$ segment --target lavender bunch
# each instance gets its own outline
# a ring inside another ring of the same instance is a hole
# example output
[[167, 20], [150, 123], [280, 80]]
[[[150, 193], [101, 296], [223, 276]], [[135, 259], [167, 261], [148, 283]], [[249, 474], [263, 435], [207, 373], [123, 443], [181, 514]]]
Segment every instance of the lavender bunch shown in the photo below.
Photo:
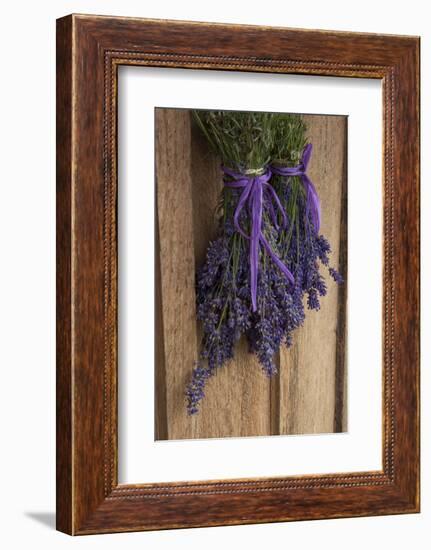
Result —
[[[326, 296], [327, 290], [326, 285], [319, 269], [319, 263], [327, 267], [329, 274], [337, 284], [341, 284], [343, 279], [336, 269], [329, 265], [330, 244], [324, 236], [319, 233], [313, 222], [312, 215], [307, 209], [306, 193], [300, 178], [296, 176], [289, 178], [273, 175], [271, 182], [279, 197], [287, 214], [288, 226], [279, 232], [279, 247], [281, 251], [282, 257], [294, 272], [296, 284], [301, 286], [302, 292], [307, 298], [307, 305], [310, 310], [320, 310], [320, 297]], [[284, 166], [296, 166], [300, 161], [306, 142], [306, 127], [304, 121], [297, 115], [281, 114], [274, 114], [272, 121], [273, 125], [273, 136], [272, 163]]]
[[[256, 307], [253, 311], [250, 295], [250, 273], [249, 242], [234, 226], [234, 213], [241, 195], [240, 190], [225, 186], [222, 192], [218, 236], [208, 246], [205, 264], [198, 270], [196, 279], [197, 317], [202, 322], [203, 332], [200, 356], [186, 389], [187, 407], [189, 414], [197, 413], [205, 392], [206, 381], [219, 369], [234, 357], [235, 344], [243, 335], [247, 338], [250, 352], [256, 355], [266, 376], [272, 376], [278, 371], [274, 359], [282, 344], [291, 345], [293, 332], [302, 325], [305, 317], [304, 296], [310, 309], [320, 309], [319, 297], [326, 295], [326, 284], [319, 271], [319, 262], [329, 267], [329, 244], [323, 236], [317, 234], [306, 206], [306, 196], [299, 177], [288, 178], [273, 176], [270, 183], [276, 191], [287, 217], [274, 222], [274, 210], [270, 202], [263, 202], [262, 223], [262, 234], [273, 250], [294, 275], [294, 283], [288, 280], [264, 248], [259, 249]], [[252, 112], [194, 111], [195, 119], [215, 153], [221, 157], [223, 165], [239, 173], [258, 172], [266, 169], [271, 163], [278, 162], [285, 166], [296, 165], [305, 145], [305, 125], [299, 116]], [[250, 213], [243, 209], [239, 221], [241, 227], [250, 232]], [[341, 282], [341, 276], [332, 268], [328, 268], [336, 282]]]
[[[217, 370], [233, 358], [235, 344], [251, 327], [254, 321], [251, 309], [248, 252], [248, 244], [243, 236], [235, 230], [233, 219], [241, 191], [225, 187], [222, 192], [218, 234], [215, 240], [209, 244], [204, 265], [198, 270], [196, 279], [197, 317], [202, 323], [203, 335], [199, 360], [193, 371], [191, 379], [186, 389], [187, 407], [189, 414], [197, 414], [199, 404], [204, 396], [206, 382]], [[255, 113], [220, 111], [194, 111], [194, 118], [216, 154], [221, 157], [222, 163], [235, 171], [258, 170], [268, 165], [272, 146], [271, 135], [271, 116], [267, 113]], [[245, 212], [240, 217], [240, 224], [248, 231], [251, 225]]]

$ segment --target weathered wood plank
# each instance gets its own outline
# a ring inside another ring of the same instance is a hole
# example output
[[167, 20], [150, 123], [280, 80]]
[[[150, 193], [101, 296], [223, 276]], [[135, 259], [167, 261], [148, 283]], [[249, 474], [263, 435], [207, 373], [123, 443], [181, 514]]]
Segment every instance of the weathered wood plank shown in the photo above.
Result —
[[[156, 281], [156, 286], [160, 285], [161, 304], [156, 304], [156, 326], [160, 326], [160, 320], [157, 316], [162, 315], [163, 334], [156, 334], [156, 369], [164, 369], [164, 376], [156, 376], [156, 382], [165, 384], [164, 388], [157, 384], [159, 398], [155, 401], [166, 409], [167, 421], [162, 423], [159, 414], [155, 414], [157, 426], [156, 434], [172, 439], [194, 437], [193, 425], [187, 417], [185, 408], [184, 391], [185, 382], [196, 359], [196, 324], [194, 278], [195, 268], [193, 244], [193, 237], [191, 183], [191, 151], [190, 118], [188, 112], [168, 109], [156, 109], [156, 179], [159, 239], [156, 248], [160, 265], [160, 281]], [[162, 429], [162, 424], [166, 424], [166, 429]], [[159, 294], [156, 290], [156, 299]]]

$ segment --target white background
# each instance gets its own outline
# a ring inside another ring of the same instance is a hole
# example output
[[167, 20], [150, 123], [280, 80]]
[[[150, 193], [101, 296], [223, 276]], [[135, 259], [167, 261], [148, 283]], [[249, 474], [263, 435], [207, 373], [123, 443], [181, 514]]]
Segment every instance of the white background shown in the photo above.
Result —
[[[381, 312], [382, 248], [382, 86], [378, 80], [289, 75], [272, 75], [134, 67], [121, 67], [119, 75], [119, 403], [119, 480], [123, 483], [217, 479], [376, 470], [382, 469], [381, 444], [382, 379], [381, 348], [382, 318]], [[301, 113], [348, 114], [348, 244], [349, 248], [348, 353], [348, 433], [300, 436], [260, 437], [154, 442], [154, 335], [153, 330], [154, 266], [149, 263], [154, 254], [154, 106], [290, 111]], [[363, 224], [363, 212], [358, 204], [367, 208], [367, 224]], [[363, 173], [363, 160], [367, 158], [367, 178]]]
[[[1, 441], [1, 544], [7, 549], [30, 547], [47, 549], [80, 548], [213, 548], [241, 546], [251, 548], [274, 547], [350, 549], [385, 546], [392, 549], [428, 548], [431, 521], [430, 434], [431, 399], [429, 366], [431, 357], [431, 339], [422, 338], [423, 434], [422, 515], [335, 520], [327, 521], [98, 536], [73, 539], [54, 531], [54, 392], [55, 374], [54, 309], [55, 119], [55, 18], [71, 12], [94, 13], [346, 30], [422, 35], [422, 90], [423, 152], [431, 149], [430, 98], [431, 33], [426, 2], [363, 1], [359, 2], [308, 0], [306, 7], [298, 1], [257, 3], [220, 0], [216, 2], [159, 0], [153, 3], [128, 0], [27, 2], [17, 1], [3, 5], [0, 36], [2, 41], [2, 85], [0, 89], [1, 175], [0, 223], [1, 269], [0, 273], [1, 357], [2, 376], [0, 403]], [[428, 160], [424, 155], [422, 173], [424, 183], [422, 196], [423, 288], [422, 325], [425, 336], [431, 329], [431, 292], [426, 282], [431, 279], [430, 241], [431, 175]]]

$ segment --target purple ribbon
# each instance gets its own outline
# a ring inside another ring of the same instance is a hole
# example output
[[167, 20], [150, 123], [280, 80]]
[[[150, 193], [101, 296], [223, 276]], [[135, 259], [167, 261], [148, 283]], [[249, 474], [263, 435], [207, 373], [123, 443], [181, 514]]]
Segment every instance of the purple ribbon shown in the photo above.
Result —
[[[287, 224], [286, 214], [274, 189], [268, 182], [271, 177], [271, 172], [268, 168], [262, 175], [250, 175], [238, 173], [222, 166], [223, 173], [231, 177], [234, 181], [225, 181], [225, 186], [236, 189], [243, 189], [234, 213], [234, 225], [237, 231], [244, 237], [250, 240], [250, 249], [249, 253], [250, 265], [250, 282], [252, 306], [254, 312], [257, 308], [257, 285], [259, 254], [259, 245], [262, 244], [274, 262], [290, 282], [294, 284], [294, 277], [288, 268], [274, 252], [262, 232], [262, 221], [263, 205], [267, 205], [275, 227], [279, 229], [277, 218], [274, 207], [274, 202], [283, 219], [283, 227]], [[246, 205], [251, 217], [251, 232], [248, 236], [240, 226], [239, 219], [241, 212]]]
[[311, 156], [312, 148], [312, 144], [307, 144], [304, 148], [300, 162], [296, 167], [283, 167], [271, 166], [270, 170], [274, 174], [287, 177], [298, 176], [300, 177], [306, 190], [307, 196], [306, 208], [307, 216], [311, 212], [312, 219], [316, 232], [318, 232], [320, 228], [321, 218], [321, 212], [320, 201], [316, 189], [306, 173], [307, 168]]

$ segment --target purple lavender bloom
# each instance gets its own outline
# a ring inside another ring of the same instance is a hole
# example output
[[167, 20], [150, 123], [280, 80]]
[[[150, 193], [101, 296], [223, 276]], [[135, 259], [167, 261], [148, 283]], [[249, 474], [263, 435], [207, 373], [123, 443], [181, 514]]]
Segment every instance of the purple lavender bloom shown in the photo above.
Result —
[[338, 284], [342, 284], [344, 281], [343, 277], [341, 275], [338, 271], [331, 267], [329, 268], [329, 272], [334, 281]]
[[196, 414], [198, 411], [198, 405], [205, 395], [204, 390], [206, 381], [209, 377], [211, 373], [208, 368], [205, 368], [198, 364], [193, 371], [192, 378], [186, 389], [186, 396], [188, 400], [188, 404], [187, 408], [189, 414]]

